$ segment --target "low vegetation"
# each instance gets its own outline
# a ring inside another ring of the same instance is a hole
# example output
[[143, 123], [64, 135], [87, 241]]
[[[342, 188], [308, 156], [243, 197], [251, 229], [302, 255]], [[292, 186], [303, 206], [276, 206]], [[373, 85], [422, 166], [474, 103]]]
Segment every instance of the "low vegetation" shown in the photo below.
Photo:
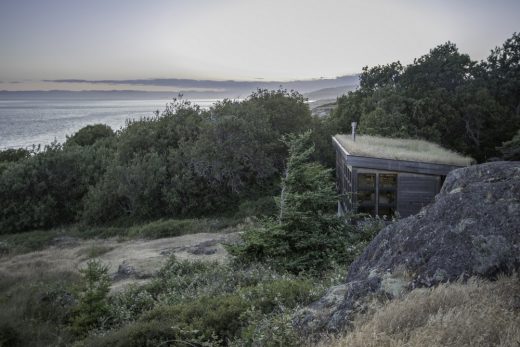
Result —
[[37, 230], [28, 232], [2, 235], [0, 235], [0, 257], [3, 255], [12, 255], [40, 250], [53, 245], [59, 244], [64, 241], [77, 239], [82, 240], [95, 238], [100, 239], [116, 238], [119, 240], [144, 239], [153, 239], [165, 237], [171, 237], [204, 232], [206, 233], [223, 232], [234, 230], [239, 226], [248, 224], [242, 217], [233, 218], [229, 218], [212, 218], [174, 219], [160, 219], [152, 222], [123, 227], [125, 226], [102, 226], [92, 227], [78, 224], [47, 230]]
[[357, 136], [355, 141], [352, 140], [350, 135], [336, 135], [335, 137], [348, 151], [351, 155], [367, 156], [371, 156], [380, 158], [429, 162], [433, 163], [448, 164], [463, 166], [467, 166], [473, 164], [473, 159], [443, 148], [437, 144], [421, 140], [388, 138], [365, 135]]
[[431, 289], [416, 289], [402, 298], [387, 302], [374, 301], [369, 311], [357, 318], [350, 332], [341, 337], [325, 338], [318, 346], [347, 347], [387, 347], [408, 346], [412, 347], [429, 346], [469, 346], [474, 347], [483, 346], [517, 346], [520, 342], [520, 282], [517, 276], [499, 278], [497, 281], [491, 282], [471, 278], [466, 284], [460, 283], [443, 284]]
[[13, 274], [1, 273], [0, 298], [0, 346], [68, 346], [74, 343], [78, 346], [156, 346], [162, 343], [169, 346], [203, 345], [227, 345], [246, 346], [262, 341], [267, 345], [297, 346], [300, 342], [290, 323], [291, 315], [296, 309], [317, 299], [328, 286], [338, 283], [342, 278], [343, 269], [335, 268], [318, 278], [279, 272], [259, 263], [245, 265], [234, 262], [225, 264], [200, 262], [180, 261], [172, 257], [159, 273], [158, 277], [148, 284], [108, 296], [106, 268], [97, 261], [91, 261], [78, 279], [78, 274], [53, 272], [47, 270]]
[[520, 159], [520, 130], [518, 130], [516, 134], [511, 140], [507, 141], [506, 141], [498, 148], [502, 154], [502, 157], [506, 160], [512, 160], [519, 161]]

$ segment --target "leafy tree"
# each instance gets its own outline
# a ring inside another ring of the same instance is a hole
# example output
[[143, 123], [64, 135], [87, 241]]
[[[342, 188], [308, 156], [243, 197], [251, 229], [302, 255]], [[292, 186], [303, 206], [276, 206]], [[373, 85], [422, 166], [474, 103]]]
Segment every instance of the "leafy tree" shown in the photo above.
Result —
[[64, 145], [67, 146], [75, 145], [84, 146], [88, 146], [92, 145], [97, 141], [101, 139], [113, 137], [114, 133], [112, 129], [107, 125], [103, 124], [95, 124], [93, 125], [88, 125], [84, 127], [71, 136], [67, 136], [67, 139]]
[[362, 72], [360, 76], [360, 86], [362, 91], [367, 92], [372, 92], [378, 89], [386, 87], [396, 87], [397, 83], [398, 83], [404, 68], [399, 61], [384, 65], [380, 65], [370, 68], [367, 66], [363, 67]]
[[407, 137], [413, 131], [406, 113], [408, 105], [407, 100], [393, 89], [387, 87], [376, 90], [366, 101], [372, 103], [377, 106], [372, 110], [363, 114], [360, 120], [359, 127], [364, 134], [385, 136], [390, 137]]
[[514, 33], [511, 37], [507, 39], [501, 47], [497, 47], [492, 51], [486, 61], [482, 62], [483, 75], [493, 96], [502, 104], [507, 106], [517, 120], [520, 115], [520, 33]]
[[505, 139], [511, 138], [520, 126], [520, 86], [518, 82], [520, 74], [520, 35], [515, 33], [503, 46], [494, 50], [487, 61], [479, 63], [472, 61], [467, 54], [460, 53], [456, 45], [450, 42], [437, 46], [405, 67], [398, 62], [370, 68], [365, 67], [360, 77], [360, 88], [356, 91], [339, 98], [337, 107], [331, 115], [331, 123], [337, 132], [350, 132], [350, 122], [355, 121], [360, 123], [359, 132], [363, 133], [393, 137], [420, 138], [438, 143], [446, 147], [471, 156], [480, 161], [499, 155], [496, 149]]
[[12, 149], [0, 150], [0, 163], [15, 162], [30, 157], [31, 152], [27, 150], [22, 148], [17, 148], [19, 149]]
[[406, 89], [409, 96], [422, 97], [427, 93], [439, 89], [451, 92], [455, 91], [458, 87], [463, 86], [465, 82], [472, 78], [472, 70], [476, 63], [466, 54], [461, 54], [455, 44], [451, 42], [448, 42], [431, 49], [429, 53], [422, 56], [406, 67], [399, 79], [399, 87]]
[[364, 93], [360, 90], [357, 91], [348, 92], [348, 94], [338, 97], [337, 101], [337, 105], [332, 112], [330, 119], [330, 123], [335, 130], [335, 134], [340, 133], [351, 133], [351, 122], [360, 122], [360, 118], [364, 111], [364, 104], [365, 98]]
[[122, 218], [127, 218], [131, 221], [158, 218], [163, 214], [163, 207], [162, 188], [166, 180], [166, 165], [156, 153], [150, 153], [134, 158], [128, 165], [110, 165], [105, 174], [98, 184], [90, 190], [85, 200], [85, 206], [83, 212], [83, 220], [92, 224], [101, 224]]
[[311, 120], [311, 114], [305, 98], [299, 93], [295, 91], [288, 91], [284, 89], [273, 90], [259, 89], [249, 96], [248, 102], [259, 105], [266, 111], [271, 127], [277, 134], [282, 135], [293, 133], [298, 133], [309, 129], [309, 124]]
[[12, 149], [0, 150], [0, 174], [9, 167], [11, 163], [19, 161], [23, 159], [29, 158], [31, 154], [31, 152], [25, 149], [20, 148], [18, 149]]
[[196, 141], [190, 142], [188, 146], [182, 146], [190, 159], [190, 164], [196, 174], [207, 179], [211, 185], [221, 185], [229, 189], [230, 193], [240, 193], [244, 190], [258, 189], [277, 172], [274, 161], [272, 150], [273, 146], [277, 145], [277, 140], [274, 135], [268, 120], [268, 116], [265, 110], [254, 103], [246, 102], [242, 104], [238, 102], [225, 101], [212, 108], [210, 126], [205, 127], [201, 132]]
[[[295, 91], [288, 91], [284, 89], [273, 90], [259, 89], [252, 93], [245, 103], [251, 103], [259, 106], [266, 112], [272, 133], [275, 139], [279, 139], [283, 135], [298, 133], [311, 129], [312, 115], [304, 97], [299, 93]], [[284, 162], [287, 156], [287, 149], [280, 141], [272, 143], [271, 151], [276, 167], [279, 171], [283, 170]]]
[[262, 227], [249, 230], [243, 235], [244, 243], [230, 248], [233, 254], [244, 260], [262, 260], [271, 263], [276, 267], [296, 273], [304, 271], [318, 271], [330, 267], [333, 262], [342, 262], [347, 258], [348, 226], [342, 219], [336, 216], [335, 211], [337, 200], [334, 185], [331, 179], [331, 171], [314, 162], [308, 161], [315, 147], [310, 144], [311, 133], [307, 132], [301, 135], [290, 135], [284, 138], [289, 153], [286, 170], [282, 179], [278, 218], [266, 220]]
[[91, 186], [100, 179], [103, 173], [110, 155], [107, 149], [103, 147], [98, 148], [94, 147], [86, 148], [75, 146], [65, 149], [56, 144], [46, 148], [43, 152], [36, 154], [28, 159], [13, 163], [0, 173], [0, 233], [6, 233], [27, 230], [37, 228], [46, 228], [76, 221], [83, 206], [81, 202]]

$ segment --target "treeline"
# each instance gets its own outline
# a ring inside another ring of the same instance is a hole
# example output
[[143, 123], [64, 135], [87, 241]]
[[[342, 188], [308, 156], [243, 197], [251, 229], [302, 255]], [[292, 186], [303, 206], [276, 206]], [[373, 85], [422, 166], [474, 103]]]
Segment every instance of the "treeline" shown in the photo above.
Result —
[[337, 106], [328, 117], [320, 118], [312, 116], [305, 99], [298, 92], [258, 90], [241, 102], [225, 100], [206, 110], [182, 100], [173, 101], [161, 114], [131, 122], [115, 133], [105, 125], [87, 126], [61, 144], [54, 144], [41, 151], [12, 150], [0, 151], [0, 234], [62, 225], [77, 222], [89, 224], [129, 224], [163, 218], [184, 218], [226, 213], [269, 214], [275, 210], [273, 196], [277, 194], [287, 155], [287, 149], [281, 140], [282, 135], [298, 134], [311, 129], [315, 150], [312, 158], [330, 167], [334, 166], [334, 154], [330, 142], [330, 135], [350, 132], [351, 121], [358, 121], [360, 133], [394, 137], [423, 138], [483, 161], [498, 156], [508, 159], [520, 159], [520, 35], [516, 33], [500, 47], [494, 49], [486, 61], [472, 61], [468, 55], [460, 53], [455, 45], [449, 42], [435, 48], [409, 65], [403, 66], [399, 62], [363, 69], [358, 89], [338, 98]]
[[162, 114], [130, 122], [116, 134], [103, 124], [85, 127], [68, 139], [63, 145], [54, 144], [37, 153], [30, 153], [24, 150], [3, 151], [0, 155], [0, 233], [6, 233], [41, 228], [47, 228], [78, 221], [89, 224], [122, 223], [126, 224], [166, 217], [177, 218], [207, 215], [237, 210], [242, 202], [247, 209], [273, 210], [274, 200], [260, 198], [274, 195], [284, 165], [287, 149], [280, 139], [282, 135], [302, 132], [312, 126], [314, 121], [303, 97], [296, 92], [259, 90], [242, 102], [227, 100], [216, 104], [207, 111], [185, 101], [177, 100], [167, 106]]
[[368, 134], [398, 137], [426, 139], [473, 157], [478, 161], [482, 162], [501, 155], [497, 147], [503, 142], [512, 138], [520, 127], [520, 34], [515, 33], [500, 47], [494, 49], [486, 60], [478, 62], [471, 60], [469, 55], [460, 53], [455, 45], [449, 42], [434, 48], [427, 54], [417, 59], [411, 64], [404, 66], [399, 62], [369, 68], [365, 67], [360, 77], [360, 88], [339, 98], [337, 107], [332, 114], [333, 129], [340, 132], [350, 132], [350, 125], [353, 120], [359, 122], [359, 131]]

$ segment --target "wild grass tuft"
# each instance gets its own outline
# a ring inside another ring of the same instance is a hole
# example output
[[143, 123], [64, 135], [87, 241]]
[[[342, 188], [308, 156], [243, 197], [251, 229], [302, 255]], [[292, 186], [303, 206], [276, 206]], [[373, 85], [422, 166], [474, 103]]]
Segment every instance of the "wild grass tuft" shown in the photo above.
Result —
[[455, 165], [460, 166], [467, 166], [472, 164], [475, 160], [444, 148], [436, 144], [424, 140], [410, 139], [403, 139], [380, 137], [365, 135], [356, 136], [356, 141], [352, 141], [351, 137], [347, 135], [336, 135], [335, 137], [340, 143], [350, 154], [355, 155], [389, 159], [413, 161]]
[[324, 340], [317, 346], [347, 347], [395, 347], [402, 346], [411, 347], [428, 346], [432, 347], [449, 346], [470, 346], [474, 347], [485, 346], [520, 346], [520, 279], [516, 276], [500, 278], [494, 282], [472, 279], [466, 284], [458, 283], [444, 284], [432, 289], [416, 289], [404, 297], [384, 304], [374, 304], [369, 312], [358, 317], [354, 323], [354, 328], [344, 336]]

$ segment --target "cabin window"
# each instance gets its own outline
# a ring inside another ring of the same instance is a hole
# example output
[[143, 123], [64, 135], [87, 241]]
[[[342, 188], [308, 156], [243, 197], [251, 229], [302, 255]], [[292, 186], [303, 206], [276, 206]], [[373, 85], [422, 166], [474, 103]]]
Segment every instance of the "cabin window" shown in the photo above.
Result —
[[394, 215], [396, 210], [397, 196], [397, 174], [379, 174], [378, 195], [378, 210], [377, 212], [380, 217], [385, 216], [390, 217]]
[[365, 213], [375, 215], [376, 199], [376, 173], [359, 173], [358, 176], [357, 202], [358, 212], [361, 213]]
[[357, 209], [358, 213], [366, 213], [375, 216], [375, 215], [391, 217], [395, 214], [397, 203], [397, 174], [381, 173], [358, 173], [357, 198]]

